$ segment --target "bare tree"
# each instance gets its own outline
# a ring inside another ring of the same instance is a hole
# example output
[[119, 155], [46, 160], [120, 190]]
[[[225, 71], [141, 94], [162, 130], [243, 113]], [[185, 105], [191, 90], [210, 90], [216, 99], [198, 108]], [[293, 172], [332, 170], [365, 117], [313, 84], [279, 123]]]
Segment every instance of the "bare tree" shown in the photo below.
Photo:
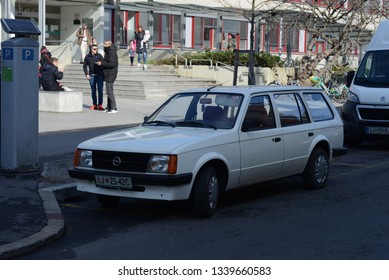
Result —
[[245, 18], [249, 22], [250, 26], [250, 36], [249, 69], [248, 79], [250, 85], [255, 84], [254, 65], [254, 42], [255, 38], [254, 33], [256, 29], [256, 22], [258, 18], [265, 17], [275, 13], [282, 4], [282, 1], [262, 0], [215, 0], [219, 3], [233, 12]]
[[[353, 50], [367, 43], [380, 20], [384, 15], [385, 7], [382, 7], [382, 1], [378, 0], [341, 0], [337, 1], [331, 0], [322, 0], [320, 5], [316, 4], [316, 1], [308, 0], [300, 3], [288, 1], [282, 1], [286, 4], [282, 7], [284, 11], [290, 11], [287, 15], [287, 21], [293, 25], [297, 25], [299, 29], [307, 31], [310, 36], [307, 45], [307, 50], [306, 57], [311, 63], [310, 68], [314, 69], [324, 57], [326, 60], [325, 66], [320, 69], [318, 75], [323, 76], [329, 68], [335, 65], [339, 65], [339, 57], [345, 57]], [[313, 50], [317, 42], [324, 42], [328, 48], [314, 55]]]

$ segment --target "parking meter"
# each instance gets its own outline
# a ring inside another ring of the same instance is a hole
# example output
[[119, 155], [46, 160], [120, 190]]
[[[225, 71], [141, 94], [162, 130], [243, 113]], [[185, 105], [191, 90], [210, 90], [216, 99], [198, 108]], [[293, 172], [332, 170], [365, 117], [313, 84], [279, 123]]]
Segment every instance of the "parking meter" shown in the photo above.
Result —
[[39, 100], [39, 85], [38, 74], [39, 52], [39, 43], [27, 36], [32, 35], [40, 35], [40, 32], [34, 23], [29, 20], [5, 19], [1, 19], [1, 23], [5, 32], [17, 35], [1, 43], [1, 119], [1, 143], [1, 170], [7, 172], [23, 172], [36, 170], [38, 166]]

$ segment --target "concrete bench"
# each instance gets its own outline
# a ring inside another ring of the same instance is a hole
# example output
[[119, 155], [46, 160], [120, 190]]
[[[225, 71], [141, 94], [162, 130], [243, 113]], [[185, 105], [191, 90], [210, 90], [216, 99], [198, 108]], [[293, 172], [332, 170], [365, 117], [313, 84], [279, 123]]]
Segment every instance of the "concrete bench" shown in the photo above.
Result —
[[56, 112], [60, 113], [65, 112], [81, 112], [83, 109], [83, 93], [75, 91], [47, 91], [39, 90], [39, 111], [46, 112]]

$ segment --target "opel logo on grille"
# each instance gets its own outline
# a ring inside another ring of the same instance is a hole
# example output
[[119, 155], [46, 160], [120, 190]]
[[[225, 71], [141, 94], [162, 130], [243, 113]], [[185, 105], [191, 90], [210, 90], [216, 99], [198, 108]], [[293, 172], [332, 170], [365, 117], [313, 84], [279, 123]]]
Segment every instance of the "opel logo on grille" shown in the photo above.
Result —
[[112, 162], [115, 167], [119, 166], [121, 163], [122, 162], [120, 157], [116, 156], [113, 160]]

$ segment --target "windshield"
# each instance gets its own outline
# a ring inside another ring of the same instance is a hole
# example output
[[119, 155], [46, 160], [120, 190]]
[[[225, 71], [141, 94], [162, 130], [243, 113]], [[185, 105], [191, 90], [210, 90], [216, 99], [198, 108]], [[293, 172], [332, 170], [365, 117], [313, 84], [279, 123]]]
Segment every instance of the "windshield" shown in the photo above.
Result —
[[382, 51], [371, 51], [366, 53], [359, 67], [354, 80], [354, 84], [357, 85], [369, 87], [389, 87], [389, 50]]
[[202, 92], [200, 93], [186, 93], [178, 94], [172, 97], [146, 120], [142, 125], [147, 126], [153, 125], [177, 127], [197, 127], [215, 129], [230, 129], [234, 126], [243, 96], [236, 94], [213, 93], [207, 92]]

